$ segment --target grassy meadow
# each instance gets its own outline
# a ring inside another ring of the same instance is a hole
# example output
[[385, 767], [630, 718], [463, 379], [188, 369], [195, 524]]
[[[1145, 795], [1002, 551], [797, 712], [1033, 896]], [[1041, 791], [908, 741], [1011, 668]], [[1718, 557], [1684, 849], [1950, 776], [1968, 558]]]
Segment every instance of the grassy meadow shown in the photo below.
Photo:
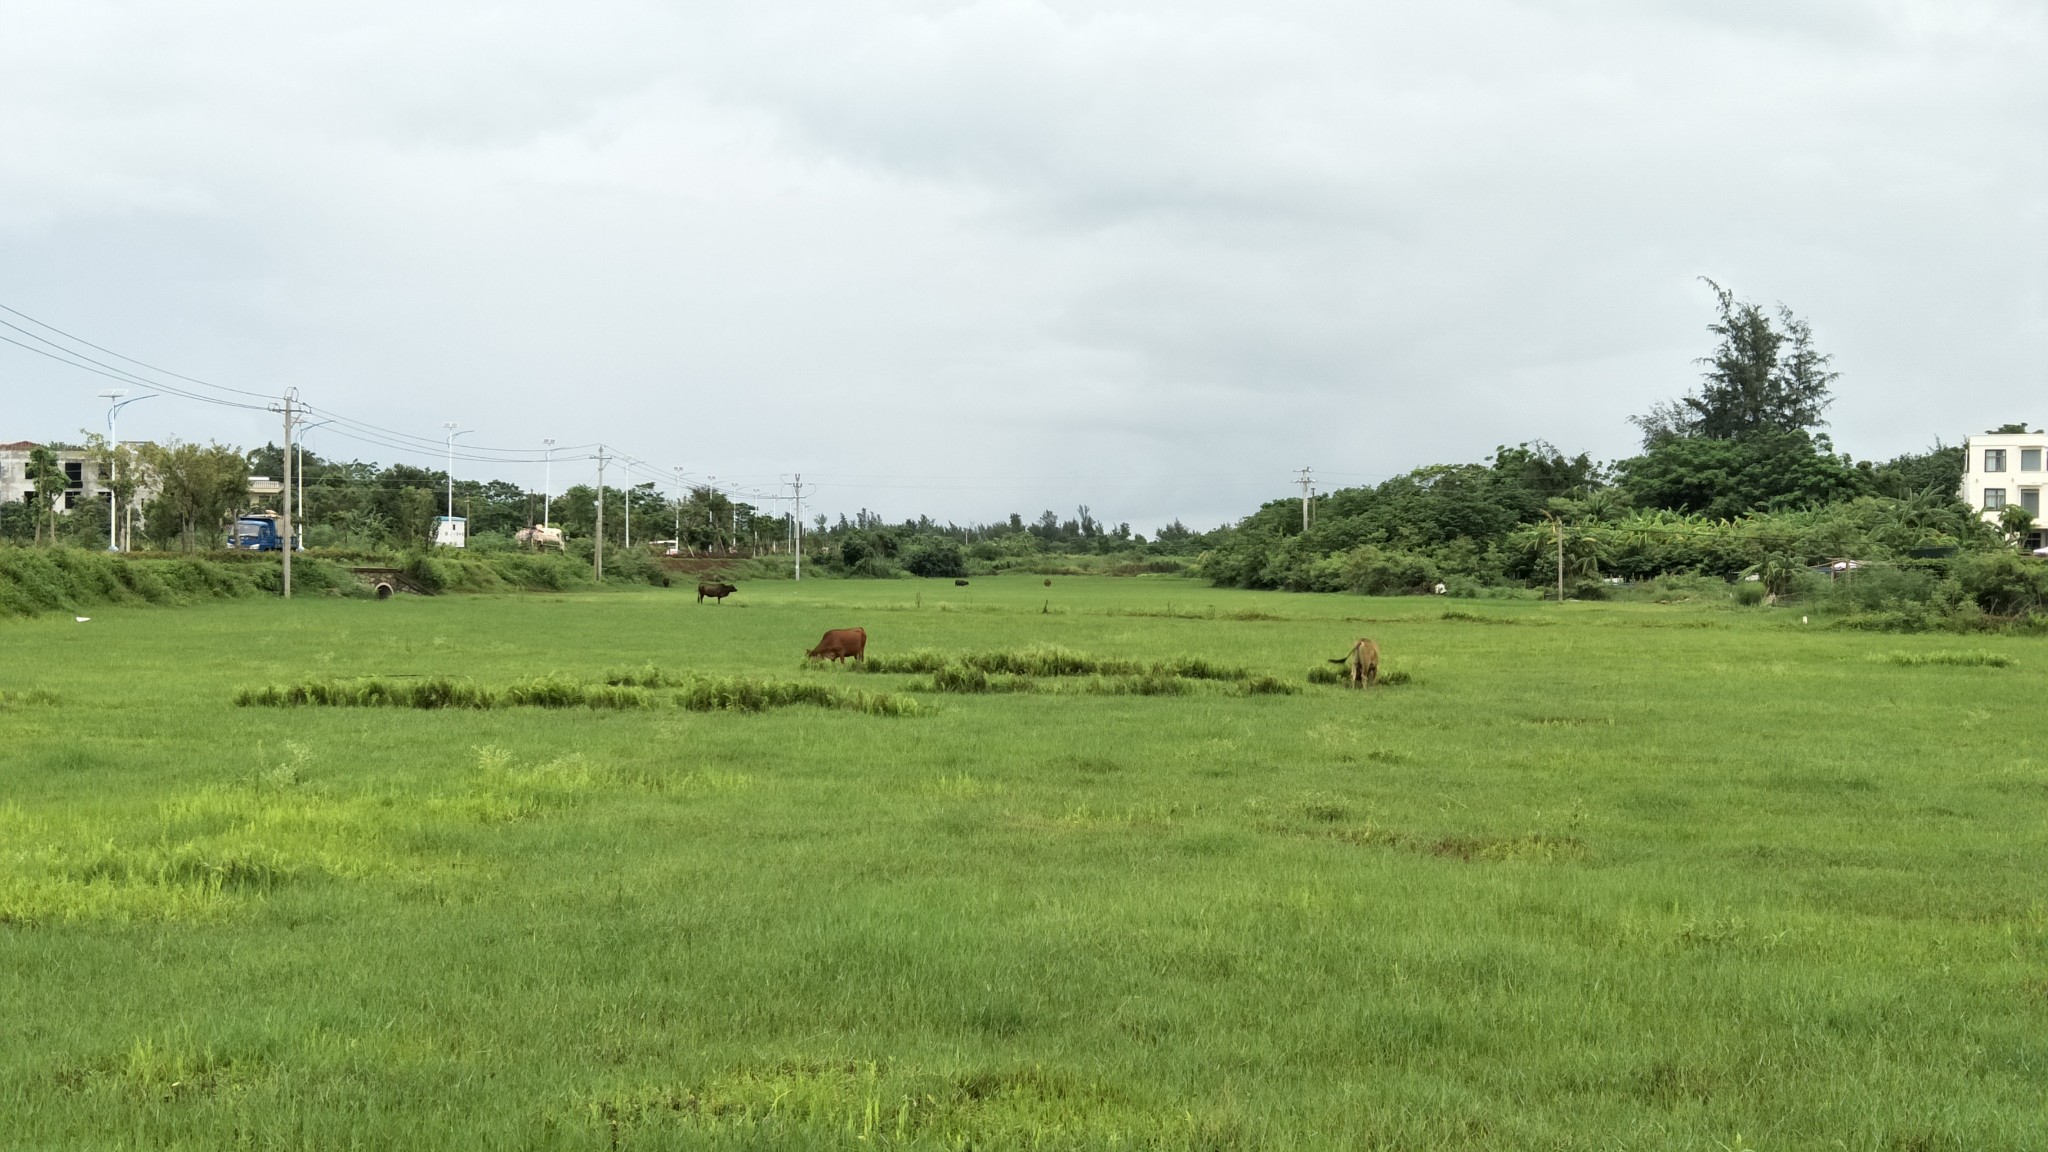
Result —
[[[1010, 577], [973, 581], [751, 583], [721, 606], [681, 589], [370, 600], [237, 601], [0, 622], [0, 1146], [11, 1148], [676, 1148], [2015, 1149], [2048, 1147], [2048, 651], [2042, 638], [1867, 635], [1722, 603], [1559, 605], [1236, 592], [1171, 578]], [[824, 628], [858, 625], [873, 655], [1010, 653], [985, 692], [932, 692], [945, 674], [802, 666]], [[1365, 693], [1306, 683], [1309, 669], [1371, 635], [1407, 682]], [[1224, 667], [1300, 690], [1169, 672], [1033, 675], [1020, 655], [1053, 647], [1131, 666]], [[462, 685], [430, 709], [366, 683]]]

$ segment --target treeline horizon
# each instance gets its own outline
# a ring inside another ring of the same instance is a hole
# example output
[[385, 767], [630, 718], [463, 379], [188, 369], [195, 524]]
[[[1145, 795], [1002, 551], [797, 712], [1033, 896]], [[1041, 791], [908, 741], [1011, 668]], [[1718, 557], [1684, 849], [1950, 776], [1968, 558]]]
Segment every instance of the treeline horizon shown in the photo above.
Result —
[[[1695, 390], [1630, 418], [1643, 434], [1638, 454], [1606, 463], [1535, 440], [1498, 447], [1480, 463], [1426, 465], [1377, 484], [1315, 494], [1305, 519], [1299, 497], [1274, 498], [1235, 523], [1198, 533], [1177, 519], [1147, 537], [1124, 522], [1099, 521], [1088, 506], [963, 524], [922, 515], [891, 521], [870, 510], [812, 517], [803, 527], [805, 563], [846, 576], [956, 576], [1021, 567], [1047, 555], [1115, 557], [1139, 568], [1156, 559], [1226, 586], [1377, 594], [1552, 587], [1563, 577], [1566, 595], [1596, 596], [1604, 582], [1672, 575], [1755, 576], [1777, 590], [1793, 570], [1825, 560], [1931, 561], [1958, 554], [2009, 551], [2032, 530], [2015, 508], [1994, 526], [1960, 501], [1964, 449], [1940, 443], [1878, 463], [1841, 453], [1822, 430], [1838, 376], [1806, 322], [1781, 305], [1772, 313], [1714, 284], [1718, 309], [1707, 329], [1717, 338]], [[407, 465], [333, 461], [305, 453], [302, 525], [308, 548], [409, 550], [427, 547], [450, 486], [444, 471]], [[686, 553], [756, 557], [787, 554], [793, 521], [705, 485], [674, 499], [647, 483], [604, 489], [606, 547], [637, 541], [675, 540]], [[223, 526], [251, 472], [280, 475], [281, 451], [270, 443], [254, 451], [174, 445], [151, 456], [163, 489], [148, 509], [141, 538], [161, 546], [202, 547], [194, 525]], [[454, 502], [476, 548], [510, 547], [514, 531], [546, 519], [586, 546], [597, 530], [598, 490], [571, 484], [543, 508], [544, 495], [508, 481], [455, 479]], [[71, 512], [64, 537], [88, 544], [106, 539], [105, 508], [89, 504]], [[21, 540], [26, 526], [19, 509], [0, 517], [0, 536]], [[192, 483], [178, 469], [213, 477]]]

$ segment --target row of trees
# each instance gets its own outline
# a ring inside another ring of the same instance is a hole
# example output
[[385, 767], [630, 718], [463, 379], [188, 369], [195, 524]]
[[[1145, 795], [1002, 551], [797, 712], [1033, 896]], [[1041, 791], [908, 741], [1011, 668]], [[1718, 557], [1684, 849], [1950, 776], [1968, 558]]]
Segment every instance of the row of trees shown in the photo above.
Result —
[[[229, 519], [246, 508], [251, 470], [249, 458], [231, 446], [183, 443], [119, 445], [89, 434], [82, 452], [114, 499], [81, 501], [64, 514], [57, 510], [71, 480], [59, 459], [60, 453], [77, 450], [54, 444], [33, 448], [27, 472], [35, 491], [24, 503], [0, 506], [0, 537], [34, 543], [67, 543], [103, 547], [109, 538], [109, 516], [119, 516], [115, 531], [124, 541], [149, 547], [191, 549], [214, 546], [222, 539]], [[148, 497], [138, 505], [139, 493]]]
[[1880, 463], [1852, 459], [1819, 432], [1837, 375], [1805, 322], [1781, 306], [1773, 314], [1713, 284], [1719, 309], [1709, 330], [1719, 338], [1696, 391], [1633, 419], [1644, 434], [1640, 454], [1605, 466], [1540, 442], [1500, 448], [1485, 463], [1426, 467], [1373, 487], [1342, 490], [1316, 499], [1308, 526], [1295, 499], [1274, 500], [1232, 528], [1207, 537], [1197, 570], [1217, 583], [1234, 586], [1389, 593], [1552, 582], [1561, 556], [1568, 578], [1587, 594], [1606, 576], [1637, 579], [1678, 572], [1774, 578], [1827, 559], [1900, 560], [2009, 549], [2023, 539], [2032, 518], [2014, 508], [1995, 526], [1958, 500], [1965, 463], [1962, 448], [1942, 445]]
[[[437, 469], [327, 459], [309, 451], [293, 462], [302, 472], [295, 519], [307, 547], [401, 552], [427, 546], [452, 497], [454, 513], [467, 518], [472, 547], [511, 546], [515, 531], [545, 521], [563, 529], [572, 540], [590, 541], [597, 532], [599, 492], [593, 484], [572, 485], [551, 498], [503, 480], [454, 479]], [[991, 523], [942, 524], [925, 515], [893, 524], [866, 510], [832, 520], [820, 515], [806, 529], [806, 552], [814, 562], [847, 575], [959, 575], [970, 566], [1044, 554], [1195, 553], [1201, 539], [1176, 521], [1151, 546], [1126, 523], [1104, 524], [1084, 504], [1070, 518], [1048, 511], [1028, 523], [1019, 513]], [[110, 476], [126, 539], [137, 548], [190, 550], [218, 546], [232, 517], [252, 509], [248, 488], [251, 475], [283, 476], [282, 450], [273, 443], [248, 452], [217, 444], [114, 445], [90, 436], [84, 450], [101, 477]], [[773, 514], [707, 486], [692, 487], [678, 500], [648, 483], [603, 489], [604, 533], [609, 545], [672, 539], [688, 554], [761, 555], [787, 552], [793, 532], [790, 516]], [[65, 515], [53, 511], [70, 481], [57, 458], [58, 445], [37, 449], [29, 471], [39, 490], [35, 499], [0, 509], [0, 539], [99, 546], [108, 538], [108, 504], [84, 501]]]

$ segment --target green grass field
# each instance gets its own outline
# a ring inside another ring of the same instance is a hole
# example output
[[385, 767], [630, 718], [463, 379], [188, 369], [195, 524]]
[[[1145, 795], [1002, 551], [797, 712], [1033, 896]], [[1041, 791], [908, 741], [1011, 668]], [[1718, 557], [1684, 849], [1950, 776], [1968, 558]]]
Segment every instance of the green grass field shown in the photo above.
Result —
[[[1977, 1149], [2048, 1148], [2048, 644], [2037, 638], [1855, 635], [1716, 605], [1546, 605], [1233, 592], [1173, 578], [1005, 578], [974, 581], [753, 583], [722, 607], [673, 591], [207, 604], [0, 622], [0, 1145], [24, 1148], [984, 1148]], [[539, 676], [590, 684], [653, 663], [664, 672], [797, 681], [915, 701], [912, 716], [807, 706], [693, 712], [666, 686], [635, 690], [637, 707], [236, 707], [238, 691], [313, 681], [450, 679], [493, 691]], [[919, 676], [800, 667], [825, 627], [864, 625], [873, 655], [1059, 647], [1139, 663], [1194, 656], [1301, 684], [1297, 695], [1247, 694], [1232, 681], [1180, 681], [1181, 695], [1101, 694], [1102, 678], [1038, 678], [1035, 691], [980, 695], [914, 692]], [[1365, 693], [1305, 684], [1309, 668], [1372, 635], [1409, 683]]]

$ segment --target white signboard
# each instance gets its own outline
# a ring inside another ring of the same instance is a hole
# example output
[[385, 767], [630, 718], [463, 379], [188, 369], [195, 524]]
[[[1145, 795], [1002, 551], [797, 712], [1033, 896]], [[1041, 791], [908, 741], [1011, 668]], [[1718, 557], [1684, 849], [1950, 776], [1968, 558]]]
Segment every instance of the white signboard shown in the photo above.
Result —
[[466, 518], [441, 516], [436, 518], [436, 526], [434, 536], [434, 545], [457, 548], [464, 548], [466, 541]]

